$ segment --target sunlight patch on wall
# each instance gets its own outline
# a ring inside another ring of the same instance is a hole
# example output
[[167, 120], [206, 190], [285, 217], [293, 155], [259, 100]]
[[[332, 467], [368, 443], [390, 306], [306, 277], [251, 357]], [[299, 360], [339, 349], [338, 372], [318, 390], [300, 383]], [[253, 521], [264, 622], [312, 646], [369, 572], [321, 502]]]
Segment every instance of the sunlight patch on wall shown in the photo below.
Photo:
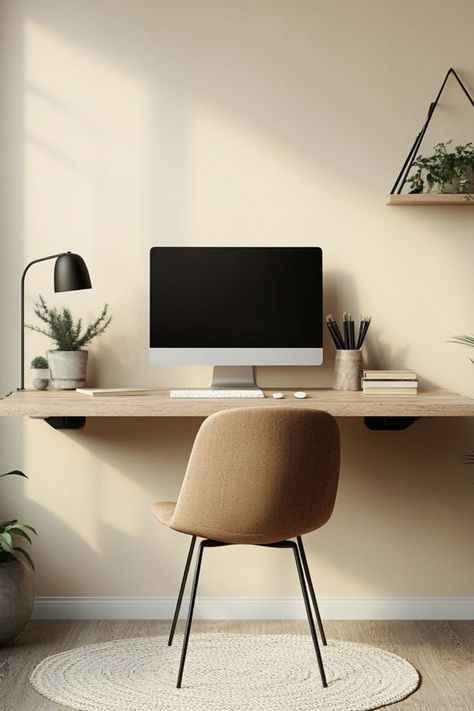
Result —
[[77, 46], [29, 20], [25, 27], [25, 89], [26, 137], [25, 174], [26, 182], [25, 213], [27, 254], [39, 236], [50, 235], [52, 245], [63, 246], [65, 232], [71, 242], [80, 242], [84, 249], [101, 251], [101, 247], [112, 234], [115, 242], [129, 242], [143, 231], [147, 188], [147, 151], [146, 138], [150, 107], [149, 91], [144, 81], [91, 50]]
[[314, 222], [320, 213], [314, 196], [318, 194], [323, 198], [336, 186], [328, 177], [316, 174], [312, 163], [302, 161], [269, 138], [233, 117], [203, 106], [193, 108], [191, 126], [190, 186], [191, 194], [189, 221], [192, 228], [193, 241], [211, 244], [276, 244], [311, 243], [314, 235]]

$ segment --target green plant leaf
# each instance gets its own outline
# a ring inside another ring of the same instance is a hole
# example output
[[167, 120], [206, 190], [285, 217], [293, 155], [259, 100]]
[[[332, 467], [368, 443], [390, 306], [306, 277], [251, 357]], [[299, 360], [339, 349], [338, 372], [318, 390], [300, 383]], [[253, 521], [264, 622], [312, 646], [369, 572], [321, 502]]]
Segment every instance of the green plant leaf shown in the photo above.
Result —
[[42, 356], [35, 356], [31, 362], [31, 368], [34, 369], [47, 369], [48, 367], [48, 363], [46, 359]]
[[27, 529], [34, 533], [35, 535], [39, 535], [37, 533], [37, 530], [31, 526], [26, 524], [21, 524], [22, 527]]
[[37, 535], [37, 531], [32, 527], [26, 524], [15, 522], [11, 525], [6, 527], [5, 531], [6, 530], [10, 532], [16, 532], [19, 528], [19, 530], [24, 531], [28, 530], [32, 532], [36, 535]]
[[16, 475], [21, 476], [25, 478], [28, 478], [27, 475], [22, 472], [18, 470], [13, 470], [0, 475], [0, 478], [3, 477], [11, 475]]
[[0, 547], [4, 550], [10, 553], [14, 552], [13, 551], [13, 544], [12, 537], [10, 533], [4, 531], [0, 533]]
[[427, 156], [418, 155], [412, 165], [410, 175], [406, 181], [415, 189], [425, 177], [430, 186], [437, 184], [441, 192], [445, 192], [448, 185], [457, 178], [459, 182], [458, 192], [466, 192], [469, 188], [474, 162], [474, 148], [471, 142], [461, 145], [450, 147], [452, 140], [440, 142], [434, 146], [433, 155]]
[[16, 519], [14, 520], [4, 521], [0, 523], [0, 530], [2, 530], [13, 524], [15, 524], [19, 521]]
[[32, 541], [30, 537], [22, 528], [18, 527], [11, 527], [8, 532], [11, 534], [19, 536], [25, 538], [31, 545]]
[[60, 351], [74, 351], [79, 350], [105, 331], [111, 321], [108, 311], [108, 305], [105, 304], [99, 317], [94, 321], [82, 332], [82, 318], [75, 323], [69, 308], [65, 307], [58, 309], [48, 307], [43, 297], [40, 295], [34, 309], [35, 314], [45, 326], [26, 325], [29, 329], [43, 334], [49, 337]]
[[460, 336], [453, 336], [450, 340], [449, 342], [451, 342], [470, 347], [474, 347], [474, 335], [464, 335]]
[[18, 552], [25, 557], [25, 558], [31, 567], [34, 572], [35, 568], [35, 567], [32, 559], [29, 553], [24, 549], [20, 547], [14, 547], [14, 550]]
[[[13, 522], [12, 523], [11, 521], [12, 525], [11, 527], [18, 528], [25, 530], [25, 529], [30, 531], [37, 535], [37, 533], [36, 529], [29, 525], [21, 523], [19, 523], [16, 521]], [[7, 530], [9, 530], [10, 526], [7, 526]]]

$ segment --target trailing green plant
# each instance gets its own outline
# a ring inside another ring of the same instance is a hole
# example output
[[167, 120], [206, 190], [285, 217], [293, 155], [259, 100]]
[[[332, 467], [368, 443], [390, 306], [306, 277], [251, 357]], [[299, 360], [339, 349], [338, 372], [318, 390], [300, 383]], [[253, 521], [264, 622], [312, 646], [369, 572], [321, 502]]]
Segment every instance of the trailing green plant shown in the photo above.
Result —
[[[0, 563], [14, 559], [20, 555], [24, 557], [34, 571], [34, 563], [29, 553], [21, 546], [15, 545], [17, 538], [23, 538], [31, 544], [31, 539], [29, 532], [37, 534], [36, 530], [31, 526], [23, 523], [19, 523], [17, 519], [0, 522]], [[0, 475], [0, 478], [11, 475], [15, 475], [27, 478], [25, 474], [18, 470], [14, 470]]]
[[83, 330], [83, 323], [81, 318], [74, 322], [70, 309], [66, 307], [58, 309], [48, 307], [43, 297], [40, 294], [34, 308], [34, 314], [45, 324], [45, 328], [27, 324], [28, 329], [44, 334], [50, 338], [60, 351], [76, 351], [91, 343], [93, 339], [105, 332], [112, 319], [108, 310], [108, 304], [105, 304], [100, 315]]
[[414, 171], [407, 180], [413, 193], [422, 193], [425, 187], [425, 182], [430, 189], [437, 183], [441, 192], [445, 192], [447, 185], [457, 180], [459, 181], [459, 192], [464, 193], [469, 191], [474, 169], [474, 147], [471, 141], [464, 145], [457, 145], [451, 152], [448, 148], [453, 141], [437, 143], [434, 147], [434, 153], [427, 157], [419, 155], [413, 163], [412, 167]]
[[31, 362], [31, 368], [34, 369], [46, 369], [50, 366], [48, 366], [48, 361], [42, 356], [36, 356]]

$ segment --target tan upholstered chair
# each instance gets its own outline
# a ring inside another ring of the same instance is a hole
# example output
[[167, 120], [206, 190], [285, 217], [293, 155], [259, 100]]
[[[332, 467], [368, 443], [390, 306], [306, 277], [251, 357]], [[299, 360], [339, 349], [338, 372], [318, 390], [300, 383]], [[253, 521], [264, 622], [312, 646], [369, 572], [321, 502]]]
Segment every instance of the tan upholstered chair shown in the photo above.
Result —
[[[301, 536], [324, 525], [333, 511], [338, 483], [340, 452], [338, 427], [333, 417], [326, 413], [303, 408], [272, 406], [234, 409], [213, 414], [203, 423], [196, 437], [177, 502], [160, 502], [153, 505], [153, 512], [160, 521], [171, 528], [192, 536], [168, 644], [172, 643], [197, 536], [204, 538], [199, 547], [178, 676], [177, 687], [181, 685], [204, 548], [232, 544], [250, 544], [293, 549], [297, 569], [323, 686], [327, 686], [324, 668], [309, 599], [307, 585], [312, 600], [323, 645], [326, 641]], [[287, 540], [296, 537], [297, 542]]]

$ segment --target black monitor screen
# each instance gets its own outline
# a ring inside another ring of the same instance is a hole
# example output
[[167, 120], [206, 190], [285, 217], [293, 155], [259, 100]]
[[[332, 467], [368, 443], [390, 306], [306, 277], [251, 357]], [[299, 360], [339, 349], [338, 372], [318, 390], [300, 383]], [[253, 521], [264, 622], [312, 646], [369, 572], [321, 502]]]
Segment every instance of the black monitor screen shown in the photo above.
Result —
[[316, 247], [154, 247], [150, 254], [150, 347], [156, 348], [322, 348], [322, 251]]

